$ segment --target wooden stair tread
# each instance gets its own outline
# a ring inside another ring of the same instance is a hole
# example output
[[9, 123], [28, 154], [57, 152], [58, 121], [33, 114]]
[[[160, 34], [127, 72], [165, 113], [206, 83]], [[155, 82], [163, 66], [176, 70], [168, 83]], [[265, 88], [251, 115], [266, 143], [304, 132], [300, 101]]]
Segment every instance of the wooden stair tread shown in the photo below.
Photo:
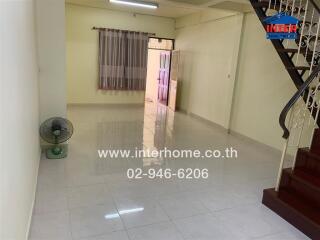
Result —
[[303, 168], [299, 168], [294, 170], [294, 176], [299, 177], [299, 178], [304, 180], [304, 181], [309, 183], [313, 185], [313, 186], [318, 188], [318, 191], [320, 191], [320, 176], [315, 176], [311, 174], [310, 174], [308, 170]]
[[[269, 6], [269, 1], [254, 1], [256, 2], [251, 2], [251, 5], [255, 8], [268, 8]], [[275, 11], [276, 10], [278, 10], [280, 6], [280, 2], [275, 2], [276, 3], [274, 6], [274, 3], [273, 1], [271, 4], [271, 9], [274, 9], [275, 6]], [[300, 10], [301, 14], [302, 13], [306, 11], [303, 9]]]
[[[269, 2], [265, 1], [260, 1], [262, 2], [256, 2], [252, 4], [254, 8], [255, 7], [268, 7], [269, 6]], [[278, 6], [280, 5], [278, 4], [277, 4]], [[271, 6], [273, 6], [272, 4]]]
[[284, 191], [278, 194], [274, 189], [264, 189], [262, 203], [275, 212], [287, 221], [300, 230], [312, 239], [320, 239], [320, 210], [309, 206], [309, 205], [302, 200], [296, 197], [295, 195], [288, 192]]
[[[269, 1], [258, 1], [252, 4], [254, 8], [255, 7], [257, 8], [260, 7], [269, 7]], [[276, 8], [279, 8], [280, 6], [280, 2], [276, 2]], [[271, 3], [271, 9], [273, 9], [274, 5], [274, 3]]]
[[[275, 49], [279, 52], [284, 53], [298, 53], [298, 49], [296, 48], [279, 48], [281, 49]], [[309, 56], [312, 56], [312, 52], [310, 51], [309, 50], [306, 54], [305, 49], [306, 48], [300, 48], [300, 54], [305, 54]]]
[[284, 169], [282, 175], [280, 187], [280, 191], [278, 192], [282, 192], [283, 190], [295, 195], [298, 198], [309, 204], [309, 205], [320, 209], [320, 187], [316, 184], [314, 180], [311, 180], [311, 178], [307, 178], [301, 175], [294, 174], [294, 172], [290, 169]]
[[314, 159], [318, 160], [320, 164], [320, 155], [317, 154], [313, 152], [308, 148], [300, 148], [299, 151], [303, 152], [308, 155]]
[[319, 162], [320, 160], [320, 130], [319, 128], [314, 131], [313, 141], [312, 139], [311, 149], [310, 152], [318, 156], [319, 156]]
[[294, 70], [292, 69], [301, 70], [307, 71], [305, 70], [310, 70], [310, 67], [308, 66], [297, 66], [293, 67], [286, 67], [287, 69]]
[[319, 193], [320, 195], [320, 179], [315, 176], [308, 173], [301, 169], [296, 169], [293, 171], [290, 169], [284, 169], [284, 174], [286, 174], [290, 176], [290, 177], [304, 185], [309, 188]]
[[302, 214], [309, 219], [310, 219], [317, 224], [320, 225], [320, 209], [318, 209], [313, 206], [312, 206], [307, 202], [305, 202], [305, 201], [289, 191], [283, 190], [279, 192], [279, 198], [286, 203]]
[[[320, 157], [318, 153], [313, 152], [308, 148], [300, 148], [297, 153], [296, 160], [296, 164], [295, 169], [298, 171], [302, 171], [315, 178], [318, 179], [320, 178]], [[302, 172], [297, 172], [300, 173]]]
[[278, 52], [295, 53], [298, 53], [298, 49], [288, 48], [283, 48], [281, 49], [277, 49]]

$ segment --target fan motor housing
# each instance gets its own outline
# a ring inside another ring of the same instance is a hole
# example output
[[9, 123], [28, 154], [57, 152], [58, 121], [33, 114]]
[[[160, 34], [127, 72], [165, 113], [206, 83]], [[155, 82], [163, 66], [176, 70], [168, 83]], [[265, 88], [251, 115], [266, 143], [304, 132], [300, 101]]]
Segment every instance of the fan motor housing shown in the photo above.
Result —
[[42, 139], [52, 145], [46, 149], [46, 155], [48, 159], [58, 159], [67, 157], [68, 151], [68, 145], [66, 144], [60, 144], [65, 142], [69, 139], [70, 139], [73, 133], [73, 126], [71, 122], [67, 119], [59, 117], [53, 117], [55, 118], [50, 118], [42, 123], [40, 127], [40, 135]]

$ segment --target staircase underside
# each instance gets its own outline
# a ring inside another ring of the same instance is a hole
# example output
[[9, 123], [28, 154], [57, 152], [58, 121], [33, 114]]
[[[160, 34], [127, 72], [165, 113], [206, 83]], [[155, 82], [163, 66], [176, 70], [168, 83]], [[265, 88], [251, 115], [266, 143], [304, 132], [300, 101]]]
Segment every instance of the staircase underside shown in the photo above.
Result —
[[[275, 212], [298, 229], [311, 238], [311, 239], [318, 240], [320, 239], [320, 225], [307, 216], [311, 214], [310, 211], [313, 212], [313, 208], [307, 206], [301, 201], [300, 201], [289, 194], [285, 196], [280, 197], [278, 193], [273, 189], [265, 189], [264, 191], [262, 203]], [[317, 215], [318, 219], [320, 220], [320, 215]]]

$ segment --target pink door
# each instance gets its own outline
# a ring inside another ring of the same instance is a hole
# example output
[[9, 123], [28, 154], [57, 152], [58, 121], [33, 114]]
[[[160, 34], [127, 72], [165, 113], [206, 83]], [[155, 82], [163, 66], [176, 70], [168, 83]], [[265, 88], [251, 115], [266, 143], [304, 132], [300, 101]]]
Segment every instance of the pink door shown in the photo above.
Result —
[[160, 66], [158, 84], [158, 101], [163, 104], [167, 105], [168, 101], [169, 78], [170, 72], [170, 52], [166, 51], [167, 52], [162, 52], [160, 55]]

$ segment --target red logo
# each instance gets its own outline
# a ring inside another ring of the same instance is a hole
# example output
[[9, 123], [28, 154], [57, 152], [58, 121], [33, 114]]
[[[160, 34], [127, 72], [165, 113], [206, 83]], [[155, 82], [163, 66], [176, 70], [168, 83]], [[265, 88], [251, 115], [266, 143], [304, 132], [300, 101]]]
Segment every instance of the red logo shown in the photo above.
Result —
[[296, 18], [287, 14], [282, 12], [277, 14], [273, 16], [270, 16], [263, 20], [266, 25], [267, 37], [267, 39], [297, 39], [298, 35], [298, 28], [299, 20]]
[[284, 24], [270, 24], [266, 26], [266, 31], [269, 33], [293, 33], [297, 32], [298, 27], [296, 26], [298, 25]]

